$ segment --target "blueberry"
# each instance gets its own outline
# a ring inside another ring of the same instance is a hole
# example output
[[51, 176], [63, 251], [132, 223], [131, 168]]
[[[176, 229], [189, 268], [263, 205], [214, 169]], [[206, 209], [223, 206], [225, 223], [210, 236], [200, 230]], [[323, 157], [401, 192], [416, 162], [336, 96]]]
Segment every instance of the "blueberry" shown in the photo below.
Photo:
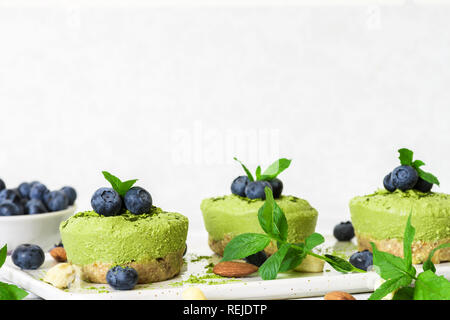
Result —
[[122, 208], [122, 200], [120, 196], [114, 189], [110, 188], [99, 188], [93, 195], [91, 199], [91, 204], [94, 211], [101, 215], [108, 216], [113, 216], [119, 214]]
[[11, 201], [17, 204], [20, 204], [21, 200], [21, 198], [20, 196], [15, 190], [11, 189], [5, 189], [1, 191], [0, 192], [0, 203], [7, 200]]
[[43, 201], [45, 204], [44, 196], [50, 192], [44, 184], [40, 183], [34, 183], [31, 188], [30, 191], [29, 198], [32, 199], [37, 199]]
[[77, 195], [76, 190], [72, 187], [68, 186], [64, 186], [60, 191], [64, 192], [68, 198], [69, 202], [69, 205], [73, 205], [77, 197]]
[[397, 189], [393, 186], [392, 182], [392, 178], [391, 180], [392, 173], [388, 173], [390, 174], [386, 175], [383, 181], [383, 186], [384, 184], [385, 189], [391, 192], [393, 192]]
[[13, 216], [20, 215], [24, 214], [24, 210], [23, 206], [19, 203], [12, 202], [11, 200], [5, 200], [0, 203], [0, 216]]
[[21, 198], [20, 200], [20, 204], [25, 208], [26, 205], [29, 200], [28, 198]]
[[262, 250], [243, 259], [246, 261], [246, 262], [254, 265], [258, 267], [260, 267], [267, 259], [268, 258], [267, 255], [264, 250]]
[[373, 255], [369, 250], [366, 250], [352, 254], [349, 260], [349, 261], [354, 267], [367, 271], [369, 267], [373, 265]]
[[282, 181], [276, 178], [268, 181], [271, 186], [272, 186], [273, 194], [274, 198], [280, 198], [282, 193], [283, 188], [283, 184]]
[[113, 288], [117, 290], [130, 290], [134, 288], [138, 281], [138, 274], [136, 270], [130, 267], [115, 266], [108, 271], [106, 277], [107, 283]]
[[48, 212], [47, 208], [42, 201], [41, 201], [37, 199], [31, 199], [29, 200], [28, 200], [25, 206], [25, 213], [28, 214], [39, 214]]
[[53, 212], [56, 211], [66, 210], [69, 205], [69, 201], [68, 198], [64, 192], [60, 191], [53, 191], [48, 193], [49, 194], [45, 196], [45, 203], [48, 209]]
[[30, 193], [30, 184], [25, 182], [19, 185], [18, 188], [17, 187], [19, 193], [22, 198], [28, 198]]
[[430, 192], [433, 186], [433, 184], [428, 182], [423, 179], [419, 177], [417, 182], [413, 189], [415, 189], [422, 192], [426, 193]]
[[1, 191], [6, 188], [6, 186], [3, 180], [1, 178], [0, 181], [0, 191]]
[[31, 270], [37, 269], [43, 264], [45, 260], [45, 256], [43, 250], [39, 246], [30, 244], [22, 244], [15, 249], [12, 254], [12, 260], [14, 264], [22, 269]]
[[392, 184], [394, 187], [403, 191], [406, 191], [411, 189], [415, 186], [417, 182], [419, 177], [417, 172], [413, 167], [405, 165], [403, 165], [394, 169], [391, 176]]
[[134, 214], [141, 214], [148, 213], [152, 205], [152, 198], [149, 192], [144, 189], [140, 187], [132, 187], [127, 192], [124, 197], [124, 203], [127, 210]]
[[266, 181], [255, 181], [253, 182], [249, 182], [245, 190], [246, 196], [247, 198], [254, 199], [260, 199], [264, 200], [266, 199], [265, 190], [264, 192], [265, 187], [270, 187], [268, 188], [272, 189], [272, 186]]
[[348, 222], [342, 222], [335, 226], [333, 232], [333, 234], [338, 241], [350, 241], [355, 235], [353, 226], [351, 222], [347, 221]]
[[30, 190], [35, 184], [39, 184], [37, 183], [41, 184], [41, 182], [37, 181], [33, 181], [29, 183], [30, 185]]
[[233, 181], [231, 185], [231, 190], [232, 194], [238, 195], [242, 197], [245, 197], [245, 189], [247, 185], [249, 182], [249, 180], [247, 176], [240, 176], [233, 180]]

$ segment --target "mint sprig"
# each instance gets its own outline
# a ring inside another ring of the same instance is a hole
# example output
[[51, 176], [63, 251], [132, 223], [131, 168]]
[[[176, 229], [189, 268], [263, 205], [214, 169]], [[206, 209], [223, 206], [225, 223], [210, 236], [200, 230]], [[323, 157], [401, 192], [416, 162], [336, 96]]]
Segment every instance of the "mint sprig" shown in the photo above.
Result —
[[102, 173], [105, 178], [111, 185], [114, 190], [121, 196], [125, 196], [125, 195], [128, 191], [138, 180], [139, 179], [128, 180], [123, 182], [117, 177], [106, 171], [102, 171]]
[[437, 177], [430, 173], [426, 172], [420, 168], [426, 164], [423, 161], [419, 160], [414, 160], [413, 162], [413, 158], [414, 152], [406, 148], [403, 148], [398, 150], [399, 154], [399, 158], [401, 165], [405, 165], [412, 166], [417, 172], [419, 176], [419, 177], [428, 182], [440, 186], [440, 183]]
[[[412, 264], [412, 248], [411, 248], [415, 233], [415, 229], [411, 224], [411, 218], [412, 214], [410, 213], [406, 224], [403, 241], [403, 258], [384, 252], [377, 250], [376, 245], [372, 242], [374, 270], [379, 274], [382, 279], [386, 280], [369, 298], [369, 300], [377, 300], [381, 299], [392, 292], [396, 292], [393, 299], [398, 300], [412, 299], [416, 300], [441, 299], [447, 300], [450, 299], [450, 282], [442, 276], [439, 277], [434, 273], [436, 270], [431, 260], [435, 252], [440, 249], [450, 247], [450, 244], [444, 244], [434, 249], [430, 254], [423, 266], [424, 271], [416, 276], [416, 270]], [[410, 286], [414, 283], [414, 287]]]
[[306, 256], [310, 255], [323, 260], [330, 264], [336, 270], [343, 273], [352, 272], [366, 272], [355, 267], [345, 260], [331, 255], [320, 255], [313, 252], [313, 249], [324, 242], [324, 237], [318, 233], [314, 233], [308, 236], [303, 243], [290, 243], [287, 241], [288, 233], [288, 225], [284, 213], [273, 198], [272, 190], [266, 186], [265, 190], [266, 196], [265, 204], [258, 210], [258, 219], [261, 227], [265, 234], [249, 233], [244, 233], [233, 238], [225, 247], [224, 254], [222, 261], [227, 261], [241, 259], [263, 250], [273, 241], [277, 244], [278, 250], [261, 265], [258, 272], [263, 280], [269, 280], [276, 279], [279, 272], [283, 272], [291, 270], [300, 265]]
[[[27, 296], [28, 292], [14, 285], [1, 282], [0, 283], [0, 300], [21, 300]], [[6, 260], [7, 254], [7, 244], [0, 249], [0, 268], [1, 268]]]
[[279, 159], [272, 163], [265, 171], [261, 173], [261, 166], [258, 166], [255, 172], [256, 181], [255, 179], [250, 171], [241, 161], [234, 157], [234, 160], [240, 163], [246, 174], [250, 182], [257, 181], [269, 181], [274, 179], [285, 170], [290, 166], [292, 160], [284, 158]]
[[251, 182], [255, 181], [252, 174], [251, 173], [245, 165], [239, 160], [235, 157], [234, 156], [234, 160], [240, 163], [246, 174], [250, 182]]

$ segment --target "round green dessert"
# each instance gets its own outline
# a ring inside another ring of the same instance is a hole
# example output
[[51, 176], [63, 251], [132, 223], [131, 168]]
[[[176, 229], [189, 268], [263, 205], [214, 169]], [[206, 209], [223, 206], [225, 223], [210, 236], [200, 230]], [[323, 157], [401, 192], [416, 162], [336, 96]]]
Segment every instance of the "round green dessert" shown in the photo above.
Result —
[[[217, 254], [222, 255], [226, 244], [234, 237], [243, 233], [264, 233], [259, 224], [258, 217], [258, 211], [263, 205], [265, 201], [258, 199], [249, 199], [232, 194], [221, 197], [209, 198], [202, 201], [201, 206], [205, 227], [209, 235], [209, 244], [212, 250]], [[292, 243], [300, 242], [315, 231], [318, 213], [307, 201], [293, 196], [282, 196], [275, 200], [284, 213], [288, 223], [288, 241]], [[267, 253], [272, 254], [276, 251], [276, 246], [272, 243], [266, 250]]]
[[[450, 195], [446, 194], [433, 192], [425, 193], [415, 190], [408, 190], [404, 192], [399, 190], [392, 192], [385, 190], [379, 190], [375, 193], [365, 196], [354, 197], [350, 202], [351, 217], [360, 250], [371, 249], [370, 242], [374, 242], [379, 250], [402, 256], [403, 252], [403, 239], [405, 227], [409, 215], [411, 212], [411, 223], [416, 229], [413, 246], [413, 263], [421, 263], [427, 259], [431, 250], [441, 244], [450, 242]], [[450, 250], [442, 249], [435, 254], [433, 259], [435, 263], [450, 261]]]
[[129, 212], [115, 216], [102, 216], [93, 211], [83, 212], [78, 213], [60, 224], [60, 230], [62, 241], [67, 254], [68, 262], [81, 267], [84, 279], [96, 283], [106, 283], [106, 272], [115, 265], [130, 266], [138, 271], [139, 283], [147, 283], [169, 279], [179, 273], [183, 262], [183, 254], [186, 247], [186, 242], [188, 227], [188, 218], [178, 213], [171, 213], [167, 212], [153, 206], [148, 214], [135, 215]]

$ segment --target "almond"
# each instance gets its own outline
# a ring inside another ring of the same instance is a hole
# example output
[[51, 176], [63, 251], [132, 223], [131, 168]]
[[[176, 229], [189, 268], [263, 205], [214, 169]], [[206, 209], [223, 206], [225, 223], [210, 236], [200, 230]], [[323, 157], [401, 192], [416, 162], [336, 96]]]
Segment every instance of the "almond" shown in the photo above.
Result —
[[324, 300], [356, 300], [352, 295], [346, 292], [340, 291], [334, 291], [328, 293], [324, 296]]
[[67, 257], [65, 249], [62, 247], [55, 247], [50, 251], [50, 255], [58, 262], [65, 262], [67, 261]]
[[258, 267], [254, 265], [248, 263], [240, 262], [228, 261], [220, 262], [214, 266], [213, 271], [216, 275], [227, 277], [243, 277], [251, 274], [257, 271]]

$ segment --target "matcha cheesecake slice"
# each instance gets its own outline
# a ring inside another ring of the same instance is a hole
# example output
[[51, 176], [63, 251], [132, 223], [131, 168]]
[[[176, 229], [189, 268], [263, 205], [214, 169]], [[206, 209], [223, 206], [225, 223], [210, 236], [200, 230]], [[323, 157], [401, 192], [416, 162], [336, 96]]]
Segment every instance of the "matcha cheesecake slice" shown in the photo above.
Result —
[[[350, 201], [350, 209], [352, 221], [358, 241], [359, 250], [371, 249], [370, 241], [374, 243], [378, 250], [388, 252], [398, 256], [403, 256], [403, 235], [406, 222], [410, 213], [412, 214], [411, 222], [416, 231], [412, 247], [413, 263], [422, 263], [427, 259], [430, 252], [439, 245], [450, 242], [450, 195], [441, 193], [429, 192], [425, 193], [412, 189], [404, 191], [398, 189], [394, 191], [381, 190], [366, 196], [357, 196]], [[445, 248], [437, 251], [433, 257], [433, 262], [438, 263], [450, 260], [450, 248]]]
[[179, 273], [183, 264], [183, 254], [185, 250], [188, 227], [188, 218], [178, 213], [165, 212], [159, 208], [152, 206], [148, 212], [143, 214], [134, 214], [128, 211], [118, 215], [107, 216], [99, 214], [94, 211], [80, 212], [62, 223], [60, 227], [61, 238], [67, 254], [68, 262], [80, 267], [84, 280], [95, 283], [107, 283], [106, 276], [109, 269], [117, 265], [133, 267], [138, 273], [138, 283], [147, 283], [165, 280], [173, 277]]
[[[258, 219], [258, 211], [264, 205], [266, 197], [266, 188], [270, 189], [274, 199], [285, 215], [288, 225], [288, 242], [293, 243], [303, 242], [310, 234], [314, 233], [317, 221], [318, 213], [307, 201], [290, 195], [283, 195], [283, 182], [277, 177], [292, 164], [290, 159], [282, 158], [275, 161], [264, 171], [258, 165], [254, 177], [246, 166], [236, 158], [234, 158], [242, 167], [246, 175], [235, 178], [231, 185], [231, 195], [204, 199], [200, 205], [204, 221], [205, 227], [209, 235], [208, 243], [213, 252], [222, 256], [227, 245], [234, 237], [244, 233], [264, 233]], [[277, 251], [276, 243], [271, 242], [264, 250], [267, 255], [271, 255]]]
[[[438, 178], [432, 174], [423, 170], [424, 162], [414, 158], [414, 152], [406, 148], [398, 149], [400, 164], [384, 177], [383, 182], [384, 189], [366, 196], [357, 196], [350, 201], [351, 218], [360, 250], [372, 250], [371, 242], [375, 244], [378, 250], [387, 252], [397, 256], [403, 257], [403, 234], [408, 217], [411, 213], [411, 223], [415, 230], [415, 234], [412, 246], [412, 259], [415, 264], [422, 263], [427, 260], [430, 253], [440, 245], [450, 243], [450, 195], [442, 193], [436, 193], [431, 191], [434, 185], [441, 186]], [[435, 263], [450, 261], [450, 248], [446, 248], [435, 251], [432, 260]]]
[[[258, 219], [258, 210], [264, 205], [264, 200], [260, 199], [251, 199], [232, 194], [221, 197], [209, 198], [202, 201], [201, 206], [205, 227], [209, 235], [209, 245], [212, 250], [219, 255], [223, 255], [224, 249], [230, 240], [237, 235], [244, 233], [264, 233], [260, 226]], [[307, 201], [293, 196], [281, 196], [275, 200], [285, 214], [289, 227], [288, 241], [292, 243], [302, 242], [304, 239], [315, 231], [318, 213]], [[268, 255], [273, 254], [276, 250], [276, 246], [273, 242], [265, 250]]]

